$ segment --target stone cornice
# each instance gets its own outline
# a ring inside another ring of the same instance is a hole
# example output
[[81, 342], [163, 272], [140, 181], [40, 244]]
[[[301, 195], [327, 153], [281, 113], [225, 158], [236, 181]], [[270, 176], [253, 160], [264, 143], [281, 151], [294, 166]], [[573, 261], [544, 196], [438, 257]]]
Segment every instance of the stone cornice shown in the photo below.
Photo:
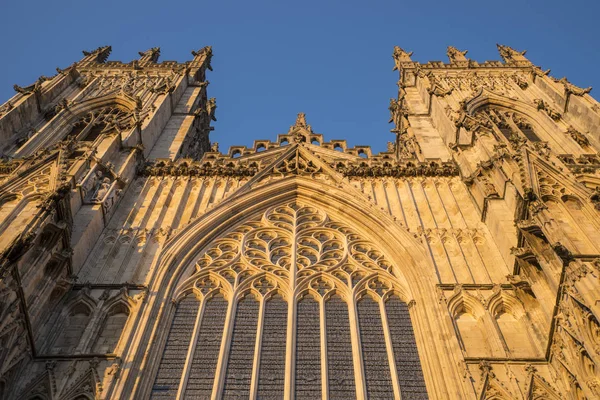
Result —
[[[383, 162], [379, 161], [368, 164], [363, 161], [357, 161], [333, 163], [329, 165], [345, 177], [367, 178], [372, 177], [422, 177], [439, 176], [444, 177], [459, 176], [459, 171], [455, 163], [432, 161], [423, 163], [410, 161], [389, 161]], [[251, 177], [269, 166], [254, 162], [231, 159], [226, 163], [215, 163], [184, 160], [172, 161], [160, 160], [146, 163], [139, 168], [138, 174], [144, 176], [166, 176], [175, 177], [179, 176], [214, 177], [233, 177], [238, 178]]]

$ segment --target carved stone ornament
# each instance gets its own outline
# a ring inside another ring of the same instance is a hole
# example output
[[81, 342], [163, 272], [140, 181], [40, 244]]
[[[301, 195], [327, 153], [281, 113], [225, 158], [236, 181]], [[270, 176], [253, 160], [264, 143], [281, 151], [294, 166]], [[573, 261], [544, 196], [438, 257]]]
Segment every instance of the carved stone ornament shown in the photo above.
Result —
[[393, 53], [393, 57], [395, 64], [393, 71], [401, 69], [403, 63], [411, 63], [412, 65], [411, 55], [414, 53], [410, 52], [411, 53], [407, 52], [398, 46], [395, 46], [394, 49]]
[[557, 82], [562, 84], [564, 88], [566, 94], [572, 94], [578, 96], [582, 96], [591, 92], [592, 88], [593, 87], [581, 88], [579, 87], [574, 85], [568, 81], [566, 77], [564, 77], [559, 80], [557, 80]]
[[586, 147], [590, 145], [588, 138], [583, 134], [577, 130], [572, 126], [569, 126], [566, 132], [569, 136], [581, 146]]
[[538, 110], [543, 111], [554, 120], [556, 121], [560, 120], [561, 116], [561, 114], [554, 110], [548, 103], [541, 99], [534, 99], [534, 102]]
[[447, 49], [447, 55], [449, 59], [451, 64], [458, 64], [466, 62], [469, 62], [465, 55], [469, 52], [467, 50], [463, 51], [461, 51], [456, 48], [452, 46], [448, 46]]

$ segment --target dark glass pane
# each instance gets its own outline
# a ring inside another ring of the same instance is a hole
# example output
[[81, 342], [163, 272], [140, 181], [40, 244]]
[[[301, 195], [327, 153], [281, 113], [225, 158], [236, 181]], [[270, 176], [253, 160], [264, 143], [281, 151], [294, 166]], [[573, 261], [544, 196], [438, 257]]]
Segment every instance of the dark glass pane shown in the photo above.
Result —
[[386, 312], [391, 336], [402, 399], [419, 400], [426, 400], [428, 398], [418, 353], [411, 322], [408, 308], [406, 304], [396, 297], [392, 297], [386, 303]]
[[156, 379], [152, 390], [151, 399], [170, 399], [176, 396], [186, 358], [199, 306], [199, 301], [193, 296], [189, 296], [180, 301], [177, 307], [160, 363]]
[[388, 358], [379, 307], [379, 304], [367, 296], [359, 301], [357, 307], [360, 330], [360, 334], [366, 384], [366, 388], [369, 399], [390, 399], [394, 397]]
[[238, 303], [231, 342], [229, 357], [224, 384], [223, 398], [230, 399], [248, 398], [250, 395], [250, 388], [254, 355], [259, 307], [259, 302], [252, 296], [248, 296]]
[[317, 398], [321, 398], [321, 366], [320, 361], [321, 357], [320, 350], [320, 317], [319, 304], [311, 297], [307, 297], [299, 302], [297, 308], [297, 327], [296, 350], [296, 378], [295, 383], [296, 399], [307, 399], [312, 400]]
[[336, 296], [327, 301], [326, 306], [327, 357], [328, 363], [329, 399], [333, 400], [338, 399], [351, 399], [356, 397], [355, 392], [355, 386], [353, 360], [349, 321], [348, 310], [347, 304], [340, 298]]
[[524, 127], [526, 128], [521, 127], [520, 129], [527, 138], [528, 139], [533, 142], [539, 142], [540, 140], [531, 127]]
[[279, 399], [283, 398], [284, 390], [284, 383], [287, 330], [287, 324], [288, 304], [280, 297], [276, 297], [265, 303], [265, 309], [262, 338], [262, 344], [259, 377], [258, 388], [258, 399]]
[[508, 139], [510, 139], [512, 134], [512, 130], [510, 128], [506, 127], [502, 128], [499, 128], [503, 135]]
[[212, 392], [214, 381], [217, 362], [221, 345], [224, 324], [227, 311], [228, 303], [223, 297], [214, 297], [207, 302], [204, 310], [193, 359], [185, 393], [185, 398], [210, 398]]

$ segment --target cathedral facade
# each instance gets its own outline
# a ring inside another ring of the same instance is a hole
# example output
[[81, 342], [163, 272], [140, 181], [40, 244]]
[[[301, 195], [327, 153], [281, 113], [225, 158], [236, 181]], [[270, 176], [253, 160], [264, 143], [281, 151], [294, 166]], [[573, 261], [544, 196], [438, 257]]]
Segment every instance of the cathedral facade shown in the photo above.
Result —
[[392, 58], [399, 73], [398, 96], [390, 101], [390, 121], [395, 138], [383, 153], [373, 154], [368, 146], [349, 147], [344, 140], [328, 140], [311, 128], [302, 112], [286, 133], [223, 152], [208, 139], [217, 104], [207, 93], [212, 48], [201, 48], [188, 63], [159, 61], [160, 49], [152, 48], [130, 63], [108, 61], [110, 46], [84, 53], [83, 59], [27, 87], [14, 86], [17, 93], [0, 110], [0, 399], [32, 400], [133, 399], [591, 399], [600, 398], [600, 197], [600, 104], [589, 95], [590, 88], [580, 88], [533, 65], [522, 52], [498, 44], [502, 61], [476, 62], [454, 47], [448, 47], [449, 62], [415, 63], [408, 52], [396, 46]]

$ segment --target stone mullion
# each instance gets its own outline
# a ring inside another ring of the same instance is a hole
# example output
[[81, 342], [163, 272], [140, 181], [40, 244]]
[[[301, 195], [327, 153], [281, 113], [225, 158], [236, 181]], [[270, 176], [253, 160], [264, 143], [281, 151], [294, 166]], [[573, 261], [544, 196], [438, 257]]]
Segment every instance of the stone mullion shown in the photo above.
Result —
[[349, 324], [352, 348], [356, 390], [356, 398], [360, 400], [363, 399], [367, 399], [365, 375], [364, 374], [364, 365], [362, 357], [362, 352], [360, 340], [360, 335], [358, 323], [357, 303], [355, 297], [353, 296], [348, 305], [349, 313]]
[[493, 283], [493, 280], [489, 272], [484, 258], [475, 242], [475, 240], [471, 234], [467, 232], [468, 239], [473, 246], [478, 257], [480, 261], [482, 268], [486, 275], [490, 283]]
[[380, 299], [379, 303], [380, 313], [387, 354], [391, 375], [392, 384], [394, 393], [394, 397], [397, 399], [401, 399], [401, 391], [400, 389], [398, 375], [396, 367], [393, 347], [387, 316], [384, 299]]
[[[425, 230], [425, 225], [421, 216], [421, 214], [418, 208], [417, 203], [414, 192], [411, 185], [412, 182], [408, 181], [406, 183], [407, 193], [412, 202], [418, 221], [419, 225]], [[442, 282], [440, 273], [439, 268], [436, 263], [434, 254], [430, 244], [426, 239], [425, 241], [429, 255], [434, 264], [436, 276], [439, 282]], [[420, 185], [421, 186], [420, 182], [416, 182]]]
[[404, 208], [404, 205], [401, 198], [398, 187], [398, 183], [396, 179], [392, 179], [393, 186], [396, 196], [399, 208], [401, 212], [404, 223], [406, 228], [410, 230], [410, 226], [408, 222]]
[[204, 191], [202, 193], [201, 200], [196, 212], [195, 213], [193, 219], [205, 213], [206, 209], [207, 209], [208, 203], [213, 192], [215, 183], [215, 179], [219, 178], [208, 179], [208, 182], [203, 183], [204, 187]]
[[266, 304], [266, 300], [263, 296], [260, 301], [259, 308], [259, 312], [257, 324], [257, 332], [255, 344], [254, 358], [253, 363], [251, 380], [250, 387], [250, 399], [256, 399], [259, 381], [260, 364], [262, 343], [262, 335], [264, 324], [264, 320]]
[[297, 242], [297, 234], [296, 217], [292, 230], [293, 234], [292, 241], [292, 257], [290, 269], [290, 278], [288, 306], [287, 336], [286, 347], [286, 363], [284, 385], [284, 399], [289, 400], [293, 400], [295, 396], [295, 359], [296, 337], [296, 315], [297, 311], [296, 292], [296, 284]]
[[231, 340], [234, 325], [238, 299], [236, 298], [237, 292], [235, 290], [229, 300], [228, 308], [223, 331], [222, 340], [217, 363], [215, 377], [211, 399], [215, 400], [220, 399], [223, 389], [226, 372], [227, 363], [229, 355]]
[[326, 317], [325, 302], [322, 297], [319, 302], [320, 326], [321, 359], [321, 377], [322, 395], [322, 399], [324, 400], [328, 399], [328, 389], [329, 385], [328, 378], [327, 348], [326, 321]]
[[202, 320], [203, 315], [205, 308], [207, 300], [208, 299], [204, 298], [200, 302], [197, 314], [193, 332], [190, 341], [186, 359], [183, 369], [181, 378], [177, 394], [177, 398], [183, 398], [185, 394], [185, 389], [186, 389], [194, 354]]
[[[497, 343], [500, 342], [501, 346], [505, 353], [506, 357], [511, 357], [511, 353], [507, 343], [495, 317], [488, 309], [483, 317], [484, 319], [484, 326], [491, 324], [491, 330], [496, 333], [495, 337], [498, 340], [493, 340]], [[487, 327], [486, 330], [490, 330]], [[493, 336], [492, 340], [495, 338]]]

